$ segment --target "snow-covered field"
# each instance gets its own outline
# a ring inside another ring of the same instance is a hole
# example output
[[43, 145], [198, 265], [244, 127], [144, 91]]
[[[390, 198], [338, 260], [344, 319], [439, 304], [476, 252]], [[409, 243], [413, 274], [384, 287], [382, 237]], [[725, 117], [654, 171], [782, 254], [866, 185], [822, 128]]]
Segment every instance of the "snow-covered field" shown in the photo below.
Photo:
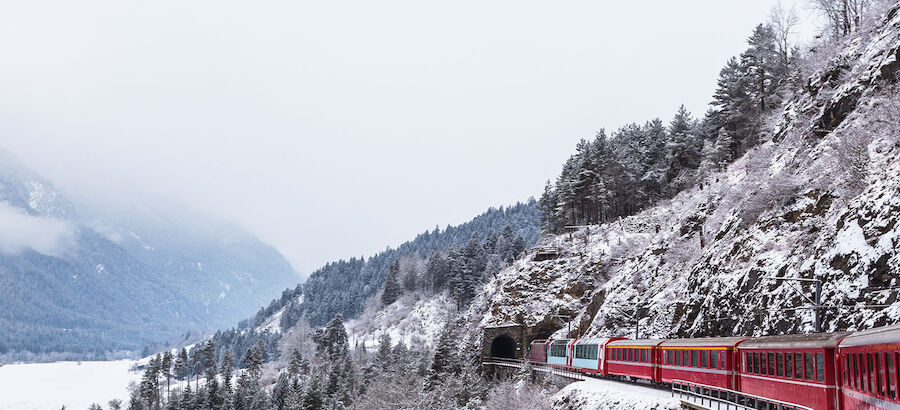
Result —
[[127, 386], [131, 380], [139, 381], [141, 374], [128, 371], [134, 362], [130, 360], [83, 362], [65, 362], [22, 364], [12, 364], [0, 366], [0, 410], [60, 409], [63, 405], [67, 409], [84, 410], [93, 403], [101, 404], [106, 409], [108, 401], [115, 398], [127, 403], [128, 394]]
[[590, 378], [586, 380], [569, 384], [557, 393], [554, 398], [554, 409], [611, 410], [630, 410], [634, 409], [649, 410], [672, 410], [680, 408], [680, 402], [672, 397], [668, 391], [638, 384]]

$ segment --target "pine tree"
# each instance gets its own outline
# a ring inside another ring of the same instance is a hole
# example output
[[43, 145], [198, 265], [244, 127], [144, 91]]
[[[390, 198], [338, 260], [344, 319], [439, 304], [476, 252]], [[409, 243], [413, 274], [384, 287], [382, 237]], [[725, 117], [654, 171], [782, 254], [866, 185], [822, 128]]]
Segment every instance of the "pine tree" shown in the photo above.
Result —
[[300, 350], [299, 346], [292, 350], [289, 360], [287, 369], [289, 377], [293, 379], [294, 377], [298, 375], [302, 372], [305, 372], [304, 368], [305, 366], [304, 359]]
[[176, 377], [180, 382], [184, 380], [187, 375], [187, 367], [188, 359], [187, 352], [186, 348], [182, 348], [180, 352], [177, 356], [174, 363], [174, 372]]
[[230, 395], [232, 391], [232, 382], [234, 362], [233, 355], [230, 349], [225, 351], [223, 355], [222, 362], [220, 366], [219, 371], [223, 381], [224, 393], [226, 395]]
[[385, 278], [384, 285], [384, 290], [381, 299], [383, 305], [386, 306], [395, 302], [400, 297], [399, 272], [399, 262], [395, 261], [391, 265]]
[[321, 392], [318, 379], [317, 377], [313, 377], [309, 387], [303, 397], [303, 410], [320, 410], [324, 408], [324, 403]]
[[172, 352], [168, 350], [162, 355], [161, 365], [161, 369], [164, 374], [166, 378], [166, 400], [168, 401], [171, 393], [170, 388], [170, 380], [172, 375], [171, 373], [173, 358]]
[[254, 346], [247, 350], [243, 358], [243, 362], [249, 373], [253, 381], [258, 382], [261, 375], [261, 368], [264, 361], [265, 347], [260, 339]]
[[391, 348], [392, 342], [389, 334], [386, 332], [381, 335], [379, 339], [379, 346], [375, 356], [375, 365], [383, 372], [387, 371], [392, 361], [391, 354]]

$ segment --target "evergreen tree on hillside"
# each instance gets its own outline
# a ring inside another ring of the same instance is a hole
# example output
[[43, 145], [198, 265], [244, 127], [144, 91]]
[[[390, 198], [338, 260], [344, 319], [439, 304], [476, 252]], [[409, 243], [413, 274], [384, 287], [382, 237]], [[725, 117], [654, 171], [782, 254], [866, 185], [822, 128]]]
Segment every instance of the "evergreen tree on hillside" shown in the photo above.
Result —
[[395, 302], [400, 297], [399, 270], [399, 261], [395, 261], [391, 264], [384, 282], [384, 290], [381, 299], [383, 305], [386, 306]]

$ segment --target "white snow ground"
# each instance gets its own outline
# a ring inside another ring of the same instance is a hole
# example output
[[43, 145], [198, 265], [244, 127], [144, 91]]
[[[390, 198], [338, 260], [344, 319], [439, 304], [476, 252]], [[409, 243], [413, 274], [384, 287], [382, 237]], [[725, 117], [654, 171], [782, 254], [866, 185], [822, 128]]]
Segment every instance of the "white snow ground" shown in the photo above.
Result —
[[610, 410], [659, 410], [680, 409], [680, 401], [672, 398], [668, 391], [632, 383], [601, 379], [589, 378], [585, 380], [569, 384], [554, 395], [554, 409]]
[[101, 404], [106, 409], [108, 400], [119, 399], [127, 404], [128, 400], [127, 386], [131, 380], [139, 381], [141, 373], [133, 373], [128, 370], [135, 361], [129, 360], [82, 362], [69, 362], [14, 364], [0, 366], [0, 410], [56, 410], [64, 406], [68, 409], [81, 410], [86, 409], [93, 403]]

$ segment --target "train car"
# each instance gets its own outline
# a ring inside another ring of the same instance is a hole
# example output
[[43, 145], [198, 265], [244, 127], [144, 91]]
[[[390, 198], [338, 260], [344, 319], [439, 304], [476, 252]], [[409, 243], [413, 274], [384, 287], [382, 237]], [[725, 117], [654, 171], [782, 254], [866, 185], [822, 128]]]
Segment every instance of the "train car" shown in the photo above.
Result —
[[737, 379], [735, 371], [734, 354], [737, 345], [749, 338], [743, 337], [724, 337], [722, 338], [700, 338], [667, 340], [659, 345], [659, 381], [670, 383], [674, 380], [688, 381], [705, 385], [735, 390]]
[[658, 339], [641, 339], [639, 340], [617, 340], [608, 343], [606, 347], [607, 373], [613, 375], [644, 379], [659, 382], [657, 361], [658, 346], [666, 340]]
[[848, 334], [847, 332], [774, 336], [753, 338], [736, 345], [740, 361], [739, 391], [754, 395], [809, 407], [815, 409], [835, 409], [838, 402], [838, 394], [836, 372], [836, 351], [838, 344]]
[[536, 363], [546, 363], [548, 358], [549, 347], [552, 340], [539, 339], [531, 342], [529, 349], [529, 361]]
[[840, 364], [841, 400], [843, 409], [900, 409], [900, 358], [900, 324], [855, 333], [844, 338], [840, 343], [838, 349], [838, 359]]
[[625, 339], [618, 337], [611, 338], [592, 338], [576, 339], [574, 346], [574, 355], [571, 362], [573, 367], [580, 371], [590, 374], [598, 374], [605, 375], [607, 370], [605, 364], [605, 352], [607, 344], [612, 341]]
[[569, 368], [572, 364], [574, 349], [574, 344], [576, 340], [572, 339], [556, 339], [550, 341], [547, 362], [548, 364], [556, 367]]

